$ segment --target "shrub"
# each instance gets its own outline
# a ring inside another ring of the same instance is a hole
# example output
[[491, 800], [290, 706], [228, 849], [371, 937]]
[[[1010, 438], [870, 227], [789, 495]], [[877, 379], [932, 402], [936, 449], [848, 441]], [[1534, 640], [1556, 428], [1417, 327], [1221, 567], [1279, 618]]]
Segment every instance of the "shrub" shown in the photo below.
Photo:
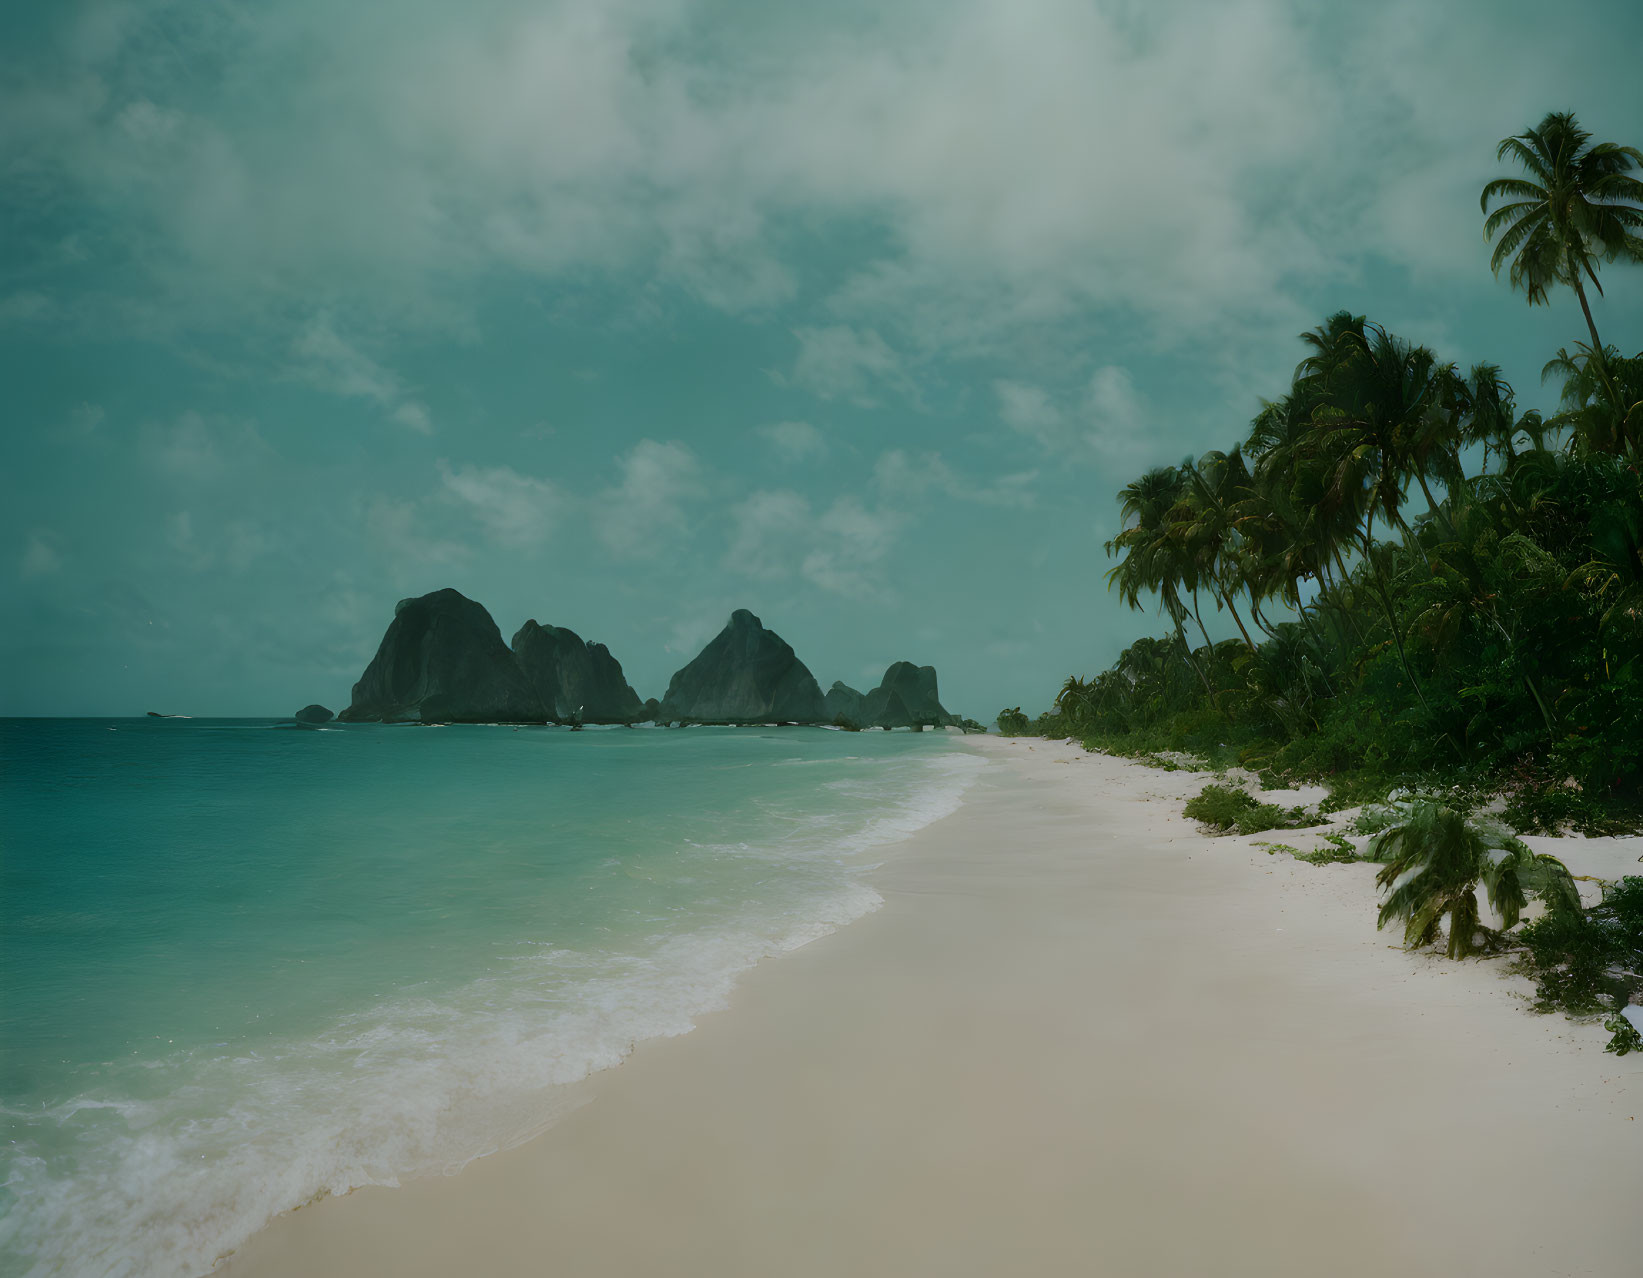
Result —
[[1239, 834], [1250, 834], [1272, 829], [1294, 828], [1305, 823], [1306, 818], [1300, 809], [1285, 809], [1274, 805], [1261, 803], [1241, 788], [1211, 783], [1203, 788], [1198, 795], [1188, 801], [1184, 809], [1185, 815], [1218, 830], [1232, 830]]
[[1210, 783], [1185, 804], [1184, 815], [1219, 830], [1233, 829], [1241, 816], [1260, 806], [1257, 800], [1240, 788]]
[[1365, 805], [1353, 821], [1353, 832], [1359, 835], [1366, 836], [1377, 834], [1392, 824], [1399, 818], [1396, 809], [1382, 805]]
[[1612, 1032], [1612, 1037], [1604, 1050], [1622, 1056], [1634, 1051], [1643, 1050], [1643, 1033], [1625, 1016], [1618, 1013], [1604, 1021], [1604, 1027]]
[[1558, 1010], [1577, 1015], [1590, 1015], [1604, 1010], [1610, 1004], [1611, 982], [1608, 975], [1610, 967], [1621, 955], [1616, 931], [1593, 912], [1554, 910], [1524, 927], [1519, 936], [1527, 951], [1526, 965], [1537, 984], [1535, 1009], [1544, 1012]]
[[1602, 902], [1588, 910], [1556, 909], [1522, 929], [1521, 939], [1526, 948], [1525, 967], [1537, 983], [1537, 1011], [1561, 1010], [1578, 1015], [1597, 1013], [1612, 1002], [1624, 1006], [1632, 991], [1643, 987], [1643, 876], [1631, 876], [1605, 889]]

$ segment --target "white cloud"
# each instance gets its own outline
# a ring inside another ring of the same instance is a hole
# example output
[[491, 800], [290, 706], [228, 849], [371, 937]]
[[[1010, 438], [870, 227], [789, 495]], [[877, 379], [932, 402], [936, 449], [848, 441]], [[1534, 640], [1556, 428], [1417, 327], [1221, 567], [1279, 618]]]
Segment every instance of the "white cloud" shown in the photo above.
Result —
[[933, 490], [957, 500], [998, 507], [1029, 508], [1036, 502], [1032, 487], [1039, 475], [1036, 469], [1002, 475], [989, 484], [978, 484], [966, 479], [953, 470], [938, 453], [912, 454], [904, 450], [889, 450], [881, 455], [875, 465], [873, 481], [882, 502], [892, 504], [921, 496]]
[[896, 540], [905, 517], [894, 511], [869, 509], [852, 496], [838, 497], [818, 516], [807, 497], [790, 490], [756, 490], [732, 509], [732, 533], [723, 564], [728, 570], [768, 582], [799, 580], [831, 593], [852, 597], [875, 597], [883, 593], [882, 567]]
[[619, 483], [602, 491], [594, 511], [595, 524], [606, 547], [616, 556], [631, 558], [655, 556], [680, 539], [690, 536], [691, 527], [686, 505], [704, 493], [701, 465], [688, 447], [681, 443], [642, 440], [618, 459]]
[[1096, 369], [1088, 384], [1086, 399], [1089, 422], [1087, 438], [1093, 450], [1103, 458], [1127, 464], [1147, 455], [1153, 446], [1147, 407], [1127, 370], [1121, 366], [1109, 365]]
[[469, 512], [498, 544], [519, 550], [544, 543], [562, 512], [566, 501], [551, 482], [520, 473], [506, 466], [454, 468], [442, 459], [438, 464], [444, 496]]
[[1065, 463], [1116, 463], [1127, 466], [1148, 455], [1156, 447], [1162, 424], [1152, 419], [1150, 407], [1125, 366], [1110, 363], [1092, 370], [1079, 394], [1059, 397], [1043, 387], [1012, 380], [997, 380], [994, 385], [1000, 419], [1013, 430], [1036, 441], [1043, 451]]
[[910, 385], [900, 359], [876, 331], [856, 329], [846, 325], [795, 328], [794, 333], [800, 345], [789, 377], [792, 384], [809, 390], [824, 399], [843, 397], [864, 405], [875, 402], [874, 392], [885, 386], [906, 391]]
[[756, 432], [768, 441], [783, 464], [792, 465], [824, 456], [828, 452], [826, 438], [811, 424], [801, 421], [784, 421], [759, 426]]
[[724, 561], [727, 569], [763, 580], [776, 580], [793, 572], [794, 544], [808, 534], [814, 522], [810, 501], [792, 490], [758, 490], [732, 508], [732, 533]]
[[329, 314], [321, 313], [311, 318], [293, 341], [292, 350], [298, 361], [297, 372], [301, 378], [318, 388], [333, 394], [372, 401], [387, 411], [391, 419], [417, 433], [430, 434], [433, 428], [426, 406], [410, 396], [400, 378], [338, 333]]
[[999, 402], [999, 416], [1010, 428], [1035, 439], [1048, 450], [1063, 447], [1066, 433], [1066, 417], [1043, 388], [1009, 380], [997, 380], [993, 386]]
[[55, 533], [48, 529], [35, 529], [28, 535], [24, 549], [19, 560], [19, 570], [22, 577], [33, 578], [54, 574], [62, 570], [63, 558], [58, 546], [58, 539]]
[[[274, 314], [330, 297], [379, 326], [461, 324], [476, 285], [503, 277], [649, 279], [732, 311], [800, 301], [817, 342], [793, 374], [825, 395], [869, 399], [932, 352], [995, 353], [1003, 339], [1059, 339], [1094, 315], [1120, 317], [1136, 339], [1170, 344], [1211, 333], [1230, 346], [1305, 326], [1318, 285], [1351, 278], [1370, 252], [1441, 277], [1475, 277], [1480, 263], [1475, 192], [1499, 136], [1528, 122], [1525, 100], [1561, 102], [1577, 89], [1623, 121], [1635, 112], [1627, 42], [1581, 43], [1582, 21], [1521, 35], [1522, 23], [1488, 22], [1486, 8], [1405, 1], [1315, 14], [1290, 0], [1183, 0], [1167, 5], [1051, 0], [952, 0], [879, 7], [868, 21], [766, 6], [731, 25], [720, 7], [680, 0], [509, 0], [386, 26], [369, 7], [290, 4], [230, 16], [218, 5], [157, 2], [98, 25], [103, 34], [13, 55], [0, 105], [0, 138], [16, 198], [37, 208], [119, 209], [129, 300]], [[395, 415], [406, 400], [379, 364], [310, 360]], [[838, 229], [856, 249], [825, 265], [805, 249]], [[0, 307], [28, 318], [49, 295], [34, 291]], [[293, 56], [319, 38], [332, 57]]]

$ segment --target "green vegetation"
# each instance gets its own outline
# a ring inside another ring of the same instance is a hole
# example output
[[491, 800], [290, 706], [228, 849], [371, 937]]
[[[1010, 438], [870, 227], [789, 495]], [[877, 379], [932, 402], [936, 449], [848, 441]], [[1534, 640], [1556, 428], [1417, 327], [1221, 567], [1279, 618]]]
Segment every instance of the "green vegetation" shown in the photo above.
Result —
[[1317, 823], [1300, 808], [1285, 809], [1271, 804], [1263, 804], [1241, 788], [1211, 783], [1185, 805], [1183, 814], [1218, 830], [1249, 834], [1275, 829], [1295, 828]]
[[1643, 877], [1629, 877], [1605, 890], [1602, 902], [1588, 910], [1554, 908], [1524, 928], [1518, 938], [1525, 948], [1524, 971], [1537, 981], [1536, 1010], [1588, 1015], [1626, 1004], [1632, 992], [1643, 989]]
[[1372, 838], [1364, 859], [1384, 863], [1376, 884], [1388, 892], [1377, 919], [1377, 928], [1397, 919], [1405, 922], [1404, 947], [1415, 948], [1433, 943], [1438, 938], [1440, 921], [1447, 915], [1447, 952], [1450, 958], [1463, 958], [1479, 949], [1478, 936], [1487, 934], [1479, 918], [1476, 890], [1482, 884], [1488, 903], [1508, 930], [1517, 923], [1531, 893], [1555, 903], [1557, 908], [1580, 911], [1578, 891], [1566, 867], [1554, 857], [1539, 855], [1501, 828], [1466, 816], [1463, 812], [1430, 798], [1418, 798], [1402, 806], [1397, 819]]
[[[1643, 357], [1603, 343], [1592, 308], [1604, 264], [1643, 261], [1643, 151], [1593, 140], [1570, 114], [1554, 113], [1497, 149], [1520, 171], [1488, 183], [1480, 194], [1493, 265], [1534, 306], [1565, 288], [1579, 301], [1588, 339], [1556, 350], [1541, 375], [1560, 389], [1556, 412], [1525, 408], [1494, 363], [1462, 368], [1365, 317], [1341, 310], [1301, 337], [1301, 363], [1227, 448], [1147, 471], [1118, 492], [1123, 529], [1107, 543], [1110, 588], [1137, 611], [1157, 603], [1166, 633], [1137, 640], [1094, 678], [1071, 677], [1036, 721], [1015, 706], [998, 717], [1005, 734], [1079, 738], [1090, 748], [1178, 767], [1183, 751], [1211, 768], [1248, 767], [1270, 788], [1316, 781], [1330, 788], [1323, 812], [1367, 804], [1354, 822], [1385, 895], [1378, 923], [1402, 922], [1406, 946], [1432, 945], [1447, 927], [1446, 952], [1457, 958], [1521, 938], [1542, 1006], [1589, 1015], [1643, 987], [1636, 921], [1643, 908], [1643, 880], [1630, 879], [1584, 913], [1566, 867], [1471, 812], [1497, 795], [1514, 830], [1611, 834], [1643, 826]], [[1303, 819], [1229, 786], [1207, 785], [1186, 812], [1220, 831], [1283, 828]], [[1344, 837], [1325, 849], [1295, 856], [1324, 863], [1358, 858]], [[1643, 1048], [1630, 1022], [1614, 1017], [1614, 1052]], [[1532, 896], [1548, 901], [1548, 914], [1507, 939]], [[1237, 637], [1212, 640], [1205, 611], [1223, 614]], [[1481, 926], [1478, 888], [1504, 923], [1499, 933]]]
[[[1017, 707], [999, 716], [1004, 733], [1070, 736], [1126, 756], [1188, 750], [1220, 768], [1237, 762], [1257, 770], [1268, 785], [1318, 780], [1332, 787], [1334, 806], [1379, 799], [1396, 786], [1425, 789], [1457, 783], [1508, 795], [1512, 820], [1527, 829], [1611, 830], [1635, 821], [1643, 806], [1643, 357], [1600, 345], [1585, 286], [1601, 294], [1597, 268], [1618, 258], [1643, 261], [1643, 183], [1629, 175], [1643, 160], [1636, 148], [1592, 143], [1570, 115], [1553, 115], [1499, 149], [1525, 169], [1484, 189], [1495, 260], [1534, 304], [1562, 285], [1580, 298], [1592, 343], [1558, 351], [1544, 373], [1563, 388], [1558, 413], [1520, 410], [1514, 390], [1488, 362], [1463, 370], [1363, 317], [1341, 311], [1301, 338], [1304, 355], [1288, 387], [1265, 404], [1230, 448], [1148, 471], [1118, 493], [1125, 526], [1106, 546], [1117, 561], [1107, 578], [1122, 600], [1138, 610], [1156, 599], [1169, 631], [1134, 643], [1096, 677], [1067, 679], [1050, 712], [1033, 722]], [[1212, 641], [1204, 612], [1226, 614], [1238, 637]]]
[[1604, 1021], [1604, 1027], [1612, 1032], [1613, 1037], [1604, 1050], [1622, 1056], [1634, 1051], [1643, 1050], [1643, 1034], [1625, 1017], [1618, 1013]]
[[1325, 836], [1326, 846], [1307, 853], [1292, 845], [1280, 843], [1256, 843], [1271, 855], [1281, 852], [1286, 853], [1294, 859], [1315, 865], [1325, 865], [1355, 862], [1363, 859], [1350, 842], [1343, 836], [1333, 834]]

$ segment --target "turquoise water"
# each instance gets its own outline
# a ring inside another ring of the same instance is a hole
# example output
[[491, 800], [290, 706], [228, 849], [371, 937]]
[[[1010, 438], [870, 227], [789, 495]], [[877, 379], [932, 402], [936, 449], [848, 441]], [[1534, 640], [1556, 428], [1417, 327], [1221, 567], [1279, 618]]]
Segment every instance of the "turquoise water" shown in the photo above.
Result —
[[591, 730], [353, 726], [298, 732], [257, 720], [0, 721], [0, 1101], [7, 1129], [0, 1183], [0, 1271], [34, 1274], [200, 1274], [275, 1215], [323, 1194], [456, 1167], [538, 1130], [553, 1118], [563, 1085], [621, 1060], [637, 1039], [685, 1032], [696, 1014], [722, 1004], [738, 971], [862, 916], [880, 902], [866, 877], [884, 846], [951, 811], [982, 760], [943, 734], [845, 734], [816, 729]]

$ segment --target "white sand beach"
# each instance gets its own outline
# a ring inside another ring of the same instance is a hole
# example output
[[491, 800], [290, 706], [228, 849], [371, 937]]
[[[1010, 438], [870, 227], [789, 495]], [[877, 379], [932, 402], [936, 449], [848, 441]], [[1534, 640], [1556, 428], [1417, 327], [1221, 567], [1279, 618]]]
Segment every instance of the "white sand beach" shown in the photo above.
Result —
[[[578, 1085], [580, 1106], [534, 1140], [446, 1176], [321, 1202], [276, 1221], [220, 1270], [236, 1278], [300, 1275], [827, 1275], [856, 1274], [1348, 1275], [1637, 1276], [1643, 1264], [1643, 1057], [1605, 1055], [1603, 1028], [1532, 1014], [1497, 960], [1456, 963], [1401, 951], [1396, 934], [1376, 932], [1373, 865], [1304, 865], [1238, 838], [1208, 839], [1178, 813], [1206, 777], [1158, 771], [1046, 741], [973, 740], [992, 760], [957, 813], [890, 851], [875, 880], [887, 903], [869, 918], [748, 973], [725, 1009], [682, 1038], [642, 1043], [625, 1064]], [[1642, 873], [1643, 839], [1558, 845], [1576, 874]]]

